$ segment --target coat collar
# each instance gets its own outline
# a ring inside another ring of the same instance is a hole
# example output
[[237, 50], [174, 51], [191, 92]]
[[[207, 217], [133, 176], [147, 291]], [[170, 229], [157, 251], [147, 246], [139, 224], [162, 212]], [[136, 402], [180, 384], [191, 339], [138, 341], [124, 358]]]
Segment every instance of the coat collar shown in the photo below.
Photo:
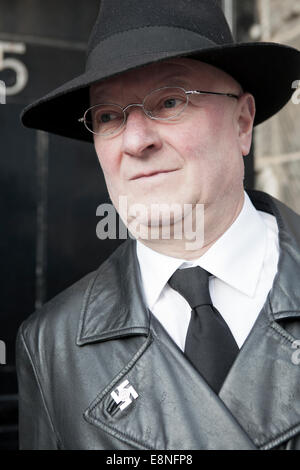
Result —
[[130, 239], [121, 245], [106, 262], [102, 264], [87, 288], [84, 298], [81, 312], [77, 337], [77, 343], [79, 346], [89, 343], [127, 336], [136, 335], [148, 335], [149, 331], [149, 314], [144, 299], [141, 284], [135, 245], [135, 241]]
[[272, 288], [266, 301], [265, 307], [269, 313], [273, 316], [273, 320], [278, 320], [295, 317], [300, 317], [299, 298], [299, 278], [295, 274], [300, 270], [300, 217], [288, 207], [276, 199], [265, 193], [258, 191], [248, 191], [249, 196], [257, 209], [267, 212], [275, 216], [278, 225], [279, 233], [279, 247], [280, 251], [278, 265], [278, 271], [275, 277]]

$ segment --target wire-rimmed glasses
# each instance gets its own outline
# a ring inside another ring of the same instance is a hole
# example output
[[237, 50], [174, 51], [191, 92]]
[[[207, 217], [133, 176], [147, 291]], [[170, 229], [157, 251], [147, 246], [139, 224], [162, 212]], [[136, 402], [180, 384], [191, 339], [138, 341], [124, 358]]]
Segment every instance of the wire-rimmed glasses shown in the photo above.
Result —
[[195, 95], [214, 95], [225, 96], [237, 99], [240, 97], [234, 94], [196, 90], [186, 90], [180, 87], [174, 87], [166, 86], [152, 91], [145, 96], [142, 103], [135, 103], [129, 104], [123, 108], [117, 104], [109, 103], [101, 103], [93, 106], [86, 110], [82, 118], [78, 119], [79, 122], [83, 122], [86, 128], [94, 134], [101, 136], [110, 136], [115, 134], [125, 125], [127, 116], [126, 111], [131, 107], [138, 107], [142, 108], [146, 116], [153, 120], [166, 121], [170, 121], [178, 117], [185, 109], [188, 105], [190, 96]]

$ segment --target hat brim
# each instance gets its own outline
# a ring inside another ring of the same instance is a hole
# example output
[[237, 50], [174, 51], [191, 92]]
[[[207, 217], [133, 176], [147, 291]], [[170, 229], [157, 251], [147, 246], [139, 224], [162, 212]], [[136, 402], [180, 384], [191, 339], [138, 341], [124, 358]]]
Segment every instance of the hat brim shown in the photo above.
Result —
[[[83, 74], [66, 83], [25, 108], [20, 116], [25, 127], [33, 128], [84, 141], [93, 142], [93, 135], [78, 120], [89, 106], [89, 89], [90, 85], [128, 71], [160, 61], [177, 57], [188, 57], [208, 63], [225, 71], [239, 82], [245, 91], [254, 95], [256, 102], [256, 115], [254, 125], [262, 123], [280, 110], [290, 99], [294, 91], [291, 84], [300, 77], [300, 52], [293, 48], [281, 44], [257, 42], [216, 45], [204, 40], [200, 46], [170, 49], [166, 50], [139, 50], [133, 55], [123, 55], [121, 50], [118, 60], [108, 60], [106, 55], [102, 53], [94, 61], [94, 65]], [[143, 44], [142, 37], [140, 42], [135, 32], [134, 40], [136, 44]], [[179, 38], [181, 46], [185, 43]]]

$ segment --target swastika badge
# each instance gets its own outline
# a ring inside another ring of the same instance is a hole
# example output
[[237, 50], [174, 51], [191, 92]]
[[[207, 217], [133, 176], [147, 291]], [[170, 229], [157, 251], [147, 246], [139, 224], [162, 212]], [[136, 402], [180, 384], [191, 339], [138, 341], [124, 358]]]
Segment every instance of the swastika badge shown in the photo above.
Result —
[[111, 396], [118, 405], [121, 401], [120, 409], [123, 410], [130, 404], [132, 403], [132, 399], [136, 399], [138, 396], [138, 394], [131, 384], [130, 385], [128, 380], [124, 380], [112, 393], [111, 391]]

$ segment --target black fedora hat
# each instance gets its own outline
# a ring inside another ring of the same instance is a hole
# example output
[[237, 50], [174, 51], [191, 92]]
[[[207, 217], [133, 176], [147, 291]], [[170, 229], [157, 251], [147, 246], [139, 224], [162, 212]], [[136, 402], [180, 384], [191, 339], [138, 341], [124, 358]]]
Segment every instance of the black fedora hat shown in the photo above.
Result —
[[235, 43], [221, 8], [215, 0], [102, 0], [98, 16], [90, 36], [87, 51], [86, 67], [83, 73], [25, 108], [20, 118], [25, 126], [38, 129], [73, 138], [92, 142], [92, 135], [78, 120], [89, 106], [89, 86], [94, 83], [151, 63], [175, 57], [189, 57], [208, 63], [225, 71], [239, 82], [245, 91], [252, 93], [256, 100], [257, 111], [255, 125], [264, 121], [280, 110], [288, 101], [293, 94], [292, 83], [300, 77], [300, 52], [293, 48], [281, 44], [257, 42], [251, 43]]

